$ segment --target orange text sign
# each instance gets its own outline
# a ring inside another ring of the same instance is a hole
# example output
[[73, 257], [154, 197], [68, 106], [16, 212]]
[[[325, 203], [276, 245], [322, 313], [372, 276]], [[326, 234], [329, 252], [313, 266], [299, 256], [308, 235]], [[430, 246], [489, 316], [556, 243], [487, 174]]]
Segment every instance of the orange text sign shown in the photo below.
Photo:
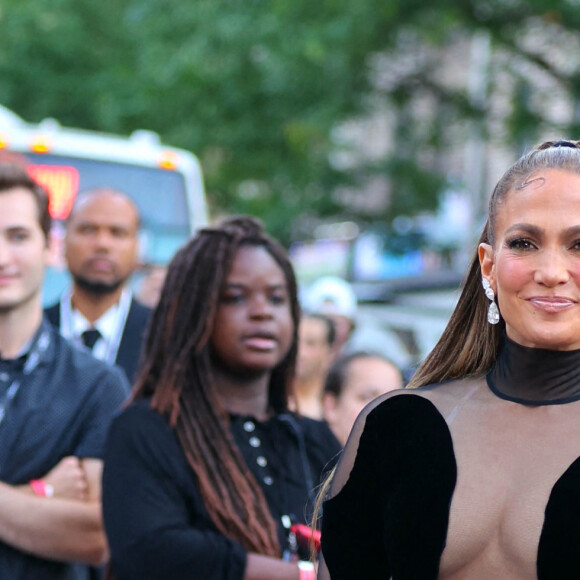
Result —
[[47, 165], [41, 165], [31, 164], [26, 167], [31, 177], [48, 191], [50, 200], [49, 207], [51, 215], [54, 219], [63, 220], [67, 218], [71, 210], [78, 191], [79, 183], [79, 174], [76, 168], [69, 166]]

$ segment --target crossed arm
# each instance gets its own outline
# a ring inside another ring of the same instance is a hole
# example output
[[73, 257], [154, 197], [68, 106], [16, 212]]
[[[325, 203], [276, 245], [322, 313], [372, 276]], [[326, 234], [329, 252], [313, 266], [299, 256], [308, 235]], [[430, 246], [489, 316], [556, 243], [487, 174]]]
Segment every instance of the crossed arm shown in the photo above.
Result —
[[60, 561], [74, 561], [96, 566], [103, 564], [108, 559], [108, 551], [102, 523], [100, 486], [102, 467], [102, 461], [95, 459], [64, 458], [44, 479], [55, 488], [54, 496], [50, 498], [35, 496], [29, 486], [13, 486], [0, 482], [0, 541], [20, 550], [43, 558]]

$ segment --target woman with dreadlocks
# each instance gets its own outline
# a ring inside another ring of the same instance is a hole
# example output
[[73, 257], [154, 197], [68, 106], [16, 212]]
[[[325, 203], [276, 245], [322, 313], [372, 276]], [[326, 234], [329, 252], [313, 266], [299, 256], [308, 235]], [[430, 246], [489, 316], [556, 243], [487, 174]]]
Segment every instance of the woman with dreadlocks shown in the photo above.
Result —
[[103, 482], [103, 509], [105, 526], [110, 546], [112, 571], [118, 580], [168, 579], [175, 580], [306, 580], [315, 574], [305, 561], [308, 551], [299, 552], [293, 525], [309, 521], [310, 496], [327, 464], [341, 449], [326, 425], [289, 412], [287, 408], [296, 357], [299, 310], [295, 277], [285, 251], [264, 232], [259, 222], [249, 217], [228, 219], [219, 227], [204, 229], [181, 250], [170, 264], [160, 301], [154, 312], [144, 348], [143, 365], [135, 386], [133, 401], [113, 423], [107, 444]]

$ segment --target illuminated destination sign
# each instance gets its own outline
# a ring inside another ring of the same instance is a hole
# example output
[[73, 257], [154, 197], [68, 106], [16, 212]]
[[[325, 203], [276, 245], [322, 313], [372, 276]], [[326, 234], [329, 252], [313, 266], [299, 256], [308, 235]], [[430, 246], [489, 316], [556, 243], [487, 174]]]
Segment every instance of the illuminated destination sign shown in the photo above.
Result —
[[63, 220], [67, 218], [71, 210], [78, 191], [79, 183], [79, 174], [76, 168], [69, 166], [47, 165], [29, 164], [26, 169], [31, 177], [48, 191], [50, 202], [49, 207], [50, 213], [53, 219]]

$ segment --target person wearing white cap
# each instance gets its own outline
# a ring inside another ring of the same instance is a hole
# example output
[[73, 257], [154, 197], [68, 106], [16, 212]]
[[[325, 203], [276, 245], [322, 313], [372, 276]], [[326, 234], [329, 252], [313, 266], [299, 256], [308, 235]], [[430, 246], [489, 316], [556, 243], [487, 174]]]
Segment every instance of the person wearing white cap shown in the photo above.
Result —
[[375, 352], [393, 361], [399, 368], [406, 369], [412, 364], [412, 356], [395, 332], [366, 317], [358, 317], [358, 303], [356, 295], [350, 283], [338, 276], [325, 276], [318, 279], [302, 292], [301, 304], [306, 313], [321, 314], [334, 321], [336, 335], [334, 345], [334, 356], [357, 351], [368, 351]]
[[326, 276], [318, 279], [309, 287], [305, 294], [303, 305], [305, 310], [311, 313], [323, 314], [332, 320], [335, 326], [335, 335], [334, 349], [336, 353], [340, 352], [348, 340], [356, 325], [357, 299], [353, 289], [349, 283], [343, 279], [335, 276]]

